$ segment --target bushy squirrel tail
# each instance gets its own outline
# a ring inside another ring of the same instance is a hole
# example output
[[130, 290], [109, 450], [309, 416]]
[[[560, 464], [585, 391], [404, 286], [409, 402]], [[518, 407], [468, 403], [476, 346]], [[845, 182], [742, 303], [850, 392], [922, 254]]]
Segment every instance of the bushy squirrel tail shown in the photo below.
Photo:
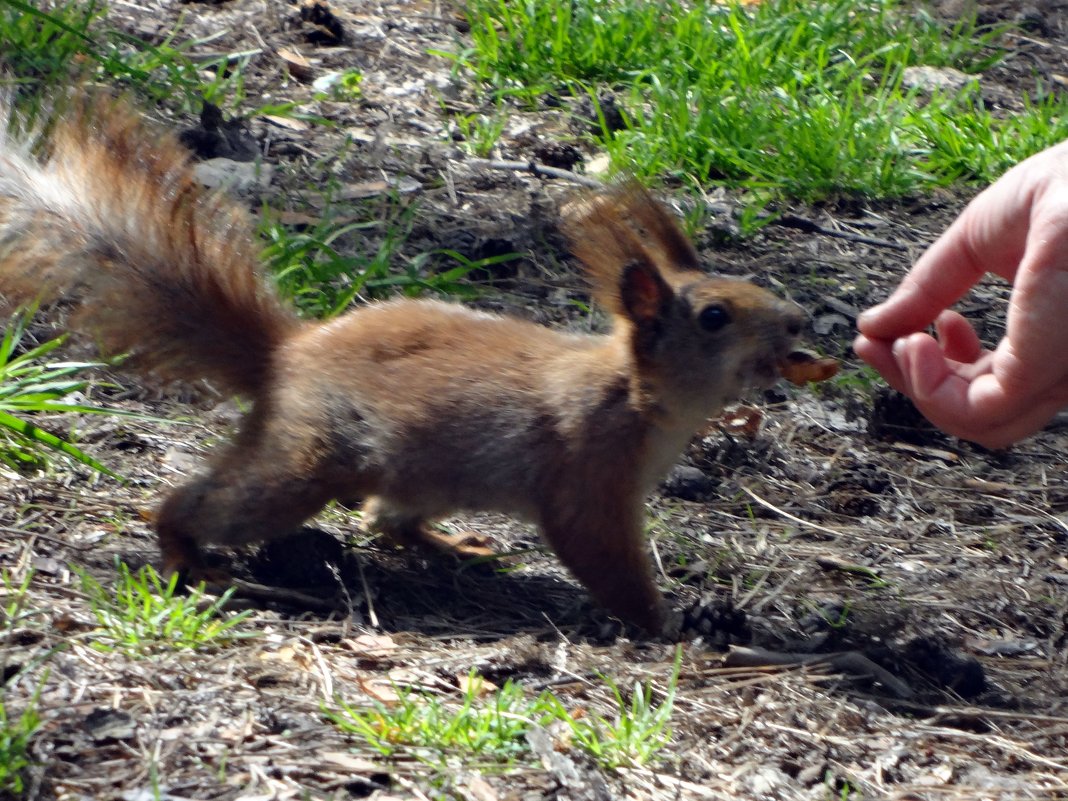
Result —
[[187, 152], [174, 137], [149, 125], [123, 101], [89, 96], [72, 102], [66, 112], [57, 115], [49, 134], [17, 133], [10, 102], [0, 97], [0, 293], [14, 301], [69, 299], [78, 304], [71, 328], [88, 331], [107, 354], [130, 353], [134, 367], [166, 379], [209, 380], [220, 390], [257, 397], [268, 378], [272, 351], [301, 325], [294, 311], [280, 301], [258, 267], [258, 245], [248, 213], [221, 195], [206, 190], [195, 180]]

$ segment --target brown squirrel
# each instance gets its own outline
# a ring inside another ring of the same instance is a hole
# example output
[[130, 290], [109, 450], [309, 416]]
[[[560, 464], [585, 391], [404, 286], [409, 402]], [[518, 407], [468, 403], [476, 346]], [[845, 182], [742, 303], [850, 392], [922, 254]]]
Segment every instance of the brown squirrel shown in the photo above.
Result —
[[90, 332], [106, 352], [132, 354], [126, 365], [170, 379], [210, 380], [217, 388], [252, 399], [252, 406], [233, 442], [214, 456], [207, 472], [169, 494], [154, 520], [166, 569], [194, 578], [205, 573], [202, 544], [245, 545], [291, 532], [332, 499], [366, 498], [368, 527], [402, 543], [464, 549], [427, 522], [457, 510], [498, 510], [534, 521], [560, 559], [608, 611], [655, 632], [664, 618], [643, 539], [643, 500], [701, 425], [748, 387], [776, 381], [803, 323], [799, 309], [750, 283], [700, 273], [697, 254], [672, 217], [643, 190], [629, 184], [577, 202], [563, 227], [586, 269], [597, 301], [613, 314], [613, 329], [606, 335], [568, 333], [435, 300], [396, 300], [370, 304], [326, 322], [304, 321], [278, 297], [263, 272], [249, 215], [231, 200], [202, 188], [193, 177], [188, 155], [173, 137], [153, 129], [123, 103], [108, 102], [91, 111], [86, 100], [58, 120], [45, 141], [9, 133], [0, 138], [0, 291], [13, 300], [65, 297], [79, 302], [70, 326]]

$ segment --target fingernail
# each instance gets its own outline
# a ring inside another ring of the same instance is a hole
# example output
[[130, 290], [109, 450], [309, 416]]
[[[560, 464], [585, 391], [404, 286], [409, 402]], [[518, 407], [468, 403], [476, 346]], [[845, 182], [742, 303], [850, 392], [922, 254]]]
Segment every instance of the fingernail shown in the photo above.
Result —
[[877, 315], [882, 305], [881, 303], [868, 309], [860, 313], [857, 318], [857, 326], [862, 327], [866, 324], [871, 322]]

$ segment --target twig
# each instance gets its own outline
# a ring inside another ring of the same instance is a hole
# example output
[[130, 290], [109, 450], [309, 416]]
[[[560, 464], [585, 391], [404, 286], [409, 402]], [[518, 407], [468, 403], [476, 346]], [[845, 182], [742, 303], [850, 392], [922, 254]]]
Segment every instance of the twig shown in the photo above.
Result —
[[528, 172], [537, 177], [555, 178], [579, 184], [590, 188], [601, 189], [605, 188], [605, 184], [598, 180], [566, 170], [543, 165], [533, 161], [526, 162], [516, 161], [503, 161], [472, 158], [467, 161], [472, 167], [494, 170], [499, 170], [521, 172]]
[[843, 537], [843, 532], [837, 531], [802, 519], [772, 504], [768, 501], [762, 498], [746, 487], [742, 486], [742, 491], [759, 504], [772, 511], [802, 526], [832, 535], [837, 539]]
[[365, 575], [362, 560], [357, 559], [356, 563], [364, 593], [364, 597], [367, 605], [368, 617], [371, 627], [375, 629], [380, 629], [381, 627], [375, 608], [373, 594]]
[[318, 611], [333, 612], [338, 611], [339, 607], [336, 599], [325, 599], [292, 589], [265, 585], [234, 578], [228, 582], [233, 588], [237, 597], [266, 602], [287, 603]]
[[1022, 762], [1028, 762], [1045, 766], [1062, 772], [1068, 769], [1068, 764], [1064, 761], [1058, 761], [1033, 752], [1018, 743], [1001, 736], [987, 732], [983, 733], [975, 733], [942, 726], [921, 726], [915, 727], [920, 731], [926, 730], [947, 738], [962, 739], [971, 742], [981, 743], [983, 748], [995, 747], [1015, 757]]
[[909, 246], [901, 243], [827, 228], [810, 219], [793, 214], [789, 214], [776, 217], [772, 216], [769, 222], [771, 224], [842, 239], [860, 244], [864, 244], [901, 251], [907, 251]]
[[96, 549], [98, 547], [96, 543], [86, 544], [76, 544], [60, 538], [50, 536], [37, 531], [23, 529], [14, 527], [0, 526], [0, 533], [9, 534], [44, 541], [58, 547], [68, 547], [73, 550], [81, 552], [85, 552]]
[[808, 667], [818, 665], [827, 665], [838, 671], [855, 676], [870, 676], [879, 682], [897, 699], [910, 699], [914, 694], [910, 687], [891, 673], [857, 651], [850, 651], [825, 654], [805, 654], [770, 651], [759, 647], [744, 647], [732, 645], [723, 663], [727, 667], [752, 667], [764, 665]]
[[[998, 720], [1014, 722], [1031, 722], [1037, 724], [1068, 724], [1068, 717], [1031, 712], [1024, 710], [1003, 710], [978, 707], [958, 707], [943, 705], [932, 705], [900, 699], [893, 703], [894, 709], [912, 713], [918, 717], [929, 717], [935, 720], [931, 723], [948, 719], [971, 720]], [[864, 693], [857, 696], [878, 700], [878, 696], [869, 696]]]
[[1064, 51], [1068, 51], [1068, 47], [1064, 45], [1054, 42], [1047, 42], [1019, 34], [1017, 34], [1017, 38], [1024, 43], [1035, 45], [1041, 48], [1051, 49], [1049, 48], [1058, 49]]

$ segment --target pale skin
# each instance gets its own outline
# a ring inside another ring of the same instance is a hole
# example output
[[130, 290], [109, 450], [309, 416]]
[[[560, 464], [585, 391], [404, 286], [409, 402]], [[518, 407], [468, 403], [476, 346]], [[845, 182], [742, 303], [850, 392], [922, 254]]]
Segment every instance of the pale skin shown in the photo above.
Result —
[[[909, 396], [930, 421], [948, 433], [993, 448], [1004, 447], [1037, 432], [1068, 403], [1068, 142], [1063, 142], [1022, 162], [981, 193], [915, 264], [889, 299], [863, 313], [858, 320], [859, 335], [854, 342], [855, 352], [885, 377], [890, 385]], [[986, 273], [998, 274], [1012, 284], [1005, 334], [993, 350], [983, 348], [970, 322], [950, 308]], [[923, 332], [934, 322], [936, 337]]]

